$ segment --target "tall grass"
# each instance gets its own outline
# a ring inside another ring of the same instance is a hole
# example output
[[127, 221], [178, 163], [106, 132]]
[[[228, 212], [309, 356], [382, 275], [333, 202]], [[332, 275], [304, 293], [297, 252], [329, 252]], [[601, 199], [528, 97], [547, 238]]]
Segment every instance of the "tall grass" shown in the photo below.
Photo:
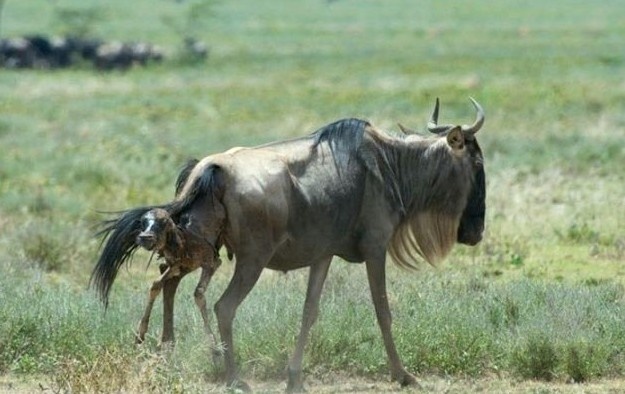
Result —
[[[389, 296], [395, 317], [395, 333], [400, 351], [408, 368], [420, 374], [430, 373], [476, 377], [496, 373], [534, 379], [586, 381], [593, 378], [619, 376], [624, 370], [625, 335], [622, 329], [625, 293], [622, 286], [611, 283], [577, 286], [530, 280], [495, 283], [483, 278], [427, 270], [409, 277], [393, 270]], [[93, 295], [43, 276], [38, 271], [12, 267], [1, 275], [0, 284], [3, 288], [0, 330], [0, 370], [22, 373], [53, 373], [51, 383], [61, 389], [97, 391], [106, 384], [113, 391], [149, 386], [160, 391], [174, 390], [178, 387], [197, 388], [203, 383], [218, 384], [220, 371], [212, 365], [208, 345], [197, 310], [191, 299], [193, 280], [184, 281], [177, 303], [177, 341], [175, 349], [160, 354], [155, 348], [160, 330], [160, 312], [157, 307], [148, 343], [133, 348], [133, 331], [144, 301], [144, 287], [132, 280], [139, 289], [118, 288], [109, 310], [105, 314]], [[307, 372], [319, 376], [337, 370], [360, 375], [387, 373], [385, 355], [369, 297], [363, 267], [336, 262], [331, 270], [322, 301], [320, 320], [313, 330], [306, 362]], [[303, 299], [304, 272], [285, 275], [265, 274], [247, 302], [243, 304], [235, 324], [236, 343], [244, 375], [257, 379], [281, 379], [296, 338]], [[227, 278], [225, 271], [210, 290], [209, 299], [215, 299]]]

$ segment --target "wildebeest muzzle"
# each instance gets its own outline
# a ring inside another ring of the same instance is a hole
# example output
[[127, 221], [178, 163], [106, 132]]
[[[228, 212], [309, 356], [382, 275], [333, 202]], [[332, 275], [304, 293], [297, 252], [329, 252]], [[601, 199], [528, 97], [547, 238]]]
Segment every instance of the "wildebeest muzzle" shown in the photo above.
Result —
[[155, 234], [151, 231], [143, 231], [137, 236], [136, 240], [136, 244], [141, 247], [149, 251], [151, 251], [155, 247], [157, 242], [157, 238]]
[[480, 242], [483, 237], [484, 225], [484, 221], [483, 217], [474, 217], [472, 218], [466, 218], [466, 220], [462, 220], [458, 229], [457, 236], [457, 242], [463, 244], [467, 245], [474, 246]]

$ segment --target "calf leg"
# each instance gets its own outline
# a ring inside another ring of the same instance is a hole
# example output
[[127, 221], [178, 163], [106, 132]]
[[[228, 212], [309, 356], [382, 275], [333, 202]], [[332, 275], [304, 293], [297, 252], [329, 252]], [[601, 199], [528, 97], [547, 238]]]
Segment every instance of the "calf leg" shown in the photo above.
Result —
[[312, 265], [311, 265], [309, 274], [307, 291], [304, 306], [301, 327], [294, 353], [288, 364], [288, 377], [287, 392], [300, 392], [304, 391], [303, 387], [302, 372], [302, 364], [304, 349], [306, 345], [310, 329], [316, 320], [318, 315], [320, 294], [327, 275], [331, 260], [331, 258]]
[[392, 335], [392, 331], [391, 327], [392, 319], [388, 302], [385, 282], [385, 265], [384, 258], [375, 260], [367, 260], [366, 265], [369, 284], [379, 326], [381, 330], [384, 344], [389, 361], [392, 380], [398, 381], [403, 386], [414, 385], [418, 384], [415, 377], [406, 371], [397, 352]]
[[154, 302], [156, 298], [160, 292], [163, 286], [163, 282], [170, 276], [172, 271], [170, 266], [164, 265], [160, 267], [163, 268], [161, 276], [157, 280], [153, 282], [149, 292], [148, 301], [143, 315], [139, 325], [138, 332], [136, 338], [136, 343], [143, 343], [145, 339], [145, 335], [147, 331], [150, 317]]
[[224, 361], [226, 372], [226, 381], [228, 386], [246, 391], [250, 391], [249, 386], [244, 382], [238, 379], [238, 375], [235, 362], [232, 329], [232, 324], [238, 307], [256, 283], [268, 258], [262, 259], [257, 256], [254, 258], [247, 258], [238, 256], [233, 276], [223, 295], [215, 305], [215, 312], [217, 317], [219, 330], [224, 351]]
[[188, 272], [182, 271], [181, 270], [180, 275], [171, 277], [164, 281], [163, 286], [163, 329], [161, 339], [161, 344], [173, 343], [175, 339], [174, 330], [174, 301], [178, 286], [181, 280]]
[[221, 354], [219, 347], [217, 345], [218, 342], [215, 334], [210, 327], [209, 316], [206, 303], [205, 294], [208, 285], [216, 269], [222, 263], [218, 258], [213, 264], [207, 264], [203, 265], [199, 282], [194, 292], [195, 301], [200, 311], [203, 320], [205, 332], [209, 335], [210, 346], [213, 354], [213, 360], [216, 365]]

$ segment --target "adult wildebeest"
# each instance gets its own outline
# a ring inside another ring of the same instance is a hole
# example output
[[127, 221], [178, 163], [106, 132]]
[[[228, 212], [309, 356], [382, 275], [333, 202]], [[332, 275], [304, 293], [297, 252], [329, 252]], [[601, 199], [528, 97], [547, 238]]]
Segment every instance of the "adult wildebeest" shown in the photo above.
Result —
[[[474, 245], [481, 240], [484, 227], [485, 201], [485, 181], [482, 153], [474, 135], [484, 123], [484, 112], [477, 102], [471, 99], [477, 111], [476, 121], [470, 126], [437, 125], [439, 100], [427, 128], [436, 135], [429, 138], [416, 135], [397, 137], [376, 128], [366, 121], [349, 118], [327, 125], [309, 136], [252, 148], [238, 148], [203, 158], [190, 172], [178, 195], [172, 202], [161, 205], [177, 222], [182, 214], [191, 217], [207, 241], [216, 246], [220, 238], [231, 247], [236, 259], [233, 277], [215, 307], [224, 353], [227, 384], [245, 389], [249, 387], [238, 378], [234, 355], [232, 324], [237, 308], [255, 284], [264, 268], [287, 271], [303, 267], [310, 267], [302, 324], [294, 353], [288, 363], [288, 391], [303, 390], [301, 368], [304, 349], [309, 331], [317, 316], [320, 293], [333, 255], [350, 262], [365, 262], [370, 289], [390, 366], [391, 377], [402, 385], [416, 384], [416, 378], [403, 367], [392, 337], [390, 313], [385, 284], [385, 259], [387, 250], [400, 266], [415, 267], [414, 258], [419, 255], [432, 265], [444, 258], [456, 242]], [[108, 239], [91, 279], [105, 303], [119, 268], [132, 254], [141, 225], [137, 218], [155, 207], [143, 207], [128, 211], [108, 227]]]

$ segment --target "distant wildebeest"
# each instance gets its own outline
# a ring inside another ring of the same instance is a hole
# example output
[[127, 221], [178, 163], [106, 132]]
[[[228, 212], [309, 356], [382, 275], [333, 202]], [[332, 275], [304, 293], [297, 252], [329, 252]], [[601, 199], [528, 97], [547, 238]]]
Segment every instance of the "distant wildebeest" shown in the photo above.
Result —
[[36, 54], [34, 49], [29, 40], [21, 37], [9, 38], [0, 40], [0, 66], [7, 68], [32, 68], [35, 62]]
[[53, 69], [70, 67], [80, 60], [91, 62], [98, 70], [125, 70], [134, 66], [146, 66], [151, 63], [161, 62], [164, 58], [164, 52], [158, 47], [149, 43], [139, 42], [124, 43], [115, 41], [111, 42], [106, 42], [96, 39], [70, 36], [66, 37], [49, 37], [39, 34], [31, 34], [23, 37], [0, 39], [0, 67], [19, 69]]
[[32, 34], [22, 37], [6, 39], [0, 41], [0, 65], [9, 68], [26, 68], [49, 69], [63, 68], [71, 66], [73, 62], [73, 58], [76, 51], [75, 42], [77, 41], [68, 38], [58, 37], [49, 38], [43, 35], [37, 34]]
[[201, 61], [205, 60], [208, 56], [208, 48], [205, 43], [192, 37], [186, 37], [184, 40], [184, 47], [187, 54], [190, 58], [194, 60]]
[[485, 177], [482, 152], [474, 136], [484, 123], [484, 113], [480, 105], [472, 99], [478, 115], [472, 126], [438, 125], [438, 99], [428, 129], [436, 135], [429, 137], [415, 135], [395, 136], [378, 129], [364, 120], [346, 119], [327, 125], [309, 136], [250, 148], [238, 148], [206, 157], [194, 166], [176, 198], [171, 202], [162, 205], [136, 208], [125, 212], [104, 230], [108, 238], [90, 279], [105, 303], [119, 268], [133, 253], [142, 225], [138, 218], [155, 207], [166, 210], [177, 223], [184, 216], [189, 217], [207, 242], [217, 246], [221, 238], [237, 257], [233, 277], [215, 307], [224, 354], [227, 384], [234, 387], [249, 389], [246, 383], [239, 379], [234, 356], [232, 325], [236, 310], [255, 284], [264, 268], [286, 271], [304, 267], [310, 268], [302, 322], [294, 353], [288, 363], [288, 391], [303, 390], [302, 359], [309, 331], [317, 317], [320, 294], [333, 256], [338, 256], [349, 262], [365, 262], [371, 294], [390, 366], [391, 378], [403, 386], [417, 384], [416, 378], [404, 368], [395, 346], [391, 330], [391, 317], [386, 290], [386, 251], [399, 266], [415, 267], [415, 257], [420, 256], [432, 265], [443, 259], [457, 242], [474, 245], [481, 240], [484, 227], [485, 203]]
[[149, 61], [160, 62], [163, 58], [163, 54], [161, 50], [147, 43], [133, 43], [111, 42], [100, 45], [96, 50], [93, 60], [95, 67], [100, 70], [125, 70], [135, 65], [139, 65], [143, 66], [147, 65]]
[[67, 38], [59, 37], [55, 37], [49, 38], [39, 34], [24, 36], [29, 42], [35, 53], [35, 58], [33, 67], [43, 69], [52, 69], [69, 67], [72, 63], [72, 56], [74, 49], [71, 45], [71, 43]]

